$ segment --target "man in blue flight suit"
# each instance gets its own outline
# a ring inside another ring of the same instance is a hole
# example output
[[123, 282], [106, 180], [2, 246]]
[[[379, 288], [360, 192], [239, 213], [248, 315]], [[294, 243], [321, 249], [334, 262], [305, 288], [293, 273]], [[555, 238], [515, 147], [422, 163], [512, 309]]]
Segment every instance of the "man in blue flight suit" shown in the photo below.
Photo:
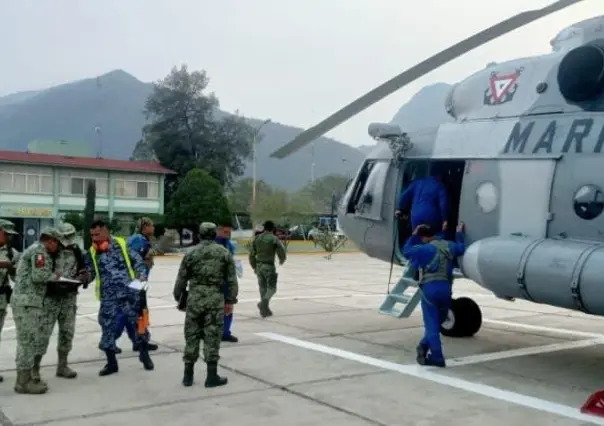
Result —
[[[137, 253], [143, 258], [145, 265], [147, 280], [150, 272], [153, 265], [153, 261], [151, 253], [151, 244], [150, 239], [154, 234], [154, 225], [151, 219], [147, 217], [142, 217], [137, 221], [134, 234], [129, 237], [127, 241], [127, 245], [128, 249]], [[122, 313], [118, 321], [118, 329], [116, 332], [116, 340], [120, 338], [125, 327], [127, 334], [133, 345], [133, 351], [139, 351], [139, 347], [136, 343], [136, 331], [126, 319]], [[158, 349], [158, 345], [149, 342], [150, 336], [149, 330], [145, 331], [148, 351], [154, 351]], [[116, 346], [116, 353], [118, 354], [122, 352], [121, 348]]]
[[465, 250], [464, 233], [464, 225], [460, 222], [456, 230], [456, 242], [437, 238], [434, 228], [425, 225], [421, 225], [415, 228], [413, 234], [406, 243], [403, 249], [403, 254], [409, 261], [412, 267], [420, 271], [419, 287], [422, 294], [421, 304], [425, 333], [417, 348], [417, 362], [421, 365], [445, 367], [445, 363], [440, 336], [440, 326], [446, 320], [452, 299], [452, 280], [453, 262], [456, 257], [463, 255]]
[[[218, 226], [217, 231], [216, 243], [222, 245], [228, 249], [233, 257], [235, 253], [235, 248], [231, 242], [232, 224], [225, 222]], [[231, 333], [231, 328], [233, 320], [233, 312], [224, 316], [224, 325], [222, 341], [235, 343], [238, 342], [238, 338]], [[228, 290], [228, 285], [225, 281], [225, 285], [224, 289], [226, 298]]]
[[425, 224], [438, 231], [442, 230], [446, 230], [447, 225], [448, 207], [448, 199], [446, 189], [441, 180], [441, 173], [437, 165], [433, 165], [432, 175], [427, 177], [415, 180], [402, 192], [394, 216], [399, 217], [404, 208], [410, 208], [411, 229], [415, 229], [420, 225]]

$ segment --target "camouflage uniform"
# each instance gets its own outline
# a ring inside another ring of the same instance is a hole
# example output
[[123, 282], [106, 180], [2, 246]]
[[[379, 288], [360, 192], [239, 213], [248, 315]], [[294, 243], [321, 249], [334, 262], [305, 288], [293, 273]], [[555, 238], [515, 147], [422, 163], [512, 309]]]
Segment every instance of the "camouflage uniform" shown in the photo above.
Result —
[[[0, 247], [0, 262], [9, 262], [13, 267], [0, 268], [0, 339], [7, 312], [10, 296], [12, 291], [9, 278], [15, 280], [15, 271], [20, 255], [18, 251], [11, 247], [10, 242], [10, 237], [17, 233], [14, 229], [14, 224], [8, 220], [0, 219], [0, 232], [5, 232], [8, 242]], [[4, 380], [0, 375], [0, 383]]]
[[249, 254], [249, 262], [257, 277], [261, 301], [258, 304], [258, 308], [262, 317], [272, 316], [272, 312], [269, 307], [270, 300], [276, 292], [278, 275], [276, 271], [275, 262], [275, 255], [277, 255], [281, 265], [286, 261], [286, 252], [280, 240], [271, 231], [266, 231], [255, 237]]
[[[71, 288], [63, 294], [50, 296], [45, 299], [44, 306], [44, 314], [51, 329], [47, 335], [51, 336], [54, 325], [58, 322], [58, 340], [57, 344], [58, 362], [56, 376], [70, 379], [76, 377], [77, 373], [68, 367], [67, 355], [71, 352], [73, 339], [75, 334], [75, 325], [76, 321], [78, 285], [68, 284]], [[62, 277], [70, 279], [77, 279], [87, 286], [90, 280], [83, 262], [83, 255], [80, 249], [75, 243], [74, 239], [76, 231], [72, 224], [64, 223], [59, 228], [61, 235], [61, 242], [63, 246], [63, 255], [59, 264], [58, 269]], [[38, 355], [43, 356], [44, 352]]]
[[[205, 387], [221, 386], [227, 383], [227, 379], [217, 375], [217, 366], [219, 358], [219, 350], [223, 332], [225, 303], [233, 305], [237, 303], [238, 287], [235, 265], [233, 258], [228, 250], [214, 241], [216, 237], [216, 224], [205, 222], [200, 225], [200, 233], [201, 243], [185, 255], [180, 266], [174, 289], [174, 298], [178, 302], [189, 284], [184, 328], [185, 344], [183, 360], [185, 364], [183, 386], [191, 386], [193, 382], [194, 366], [199, 357], [200, 347], [200, 340], [204, 340], [204, 359], [207, 365], [207, 377], [205, 383]], [[225, 280], [227, 284], [226, 297], [224, 290]]]
[[[107, 358], [107, 363], [99, 373], [100, 377], [119, 372], [116, 355], [116, 336], [120, 327], [120, 318], [124, 317], [131, 327], [136, 329], [139, 312], [138, 308], [141, 302], [141, 296], [139, 291], [127, 287], [133, 278], [137, 277], [142, 280], [146, 280], [146, 267], [141, 256], [137, 253], [127, 249], [125, 241], [116, 237], [110, 237], [108, 250], [97, 252], [93, 245], [84, 257], [87, 271], [91, 279], [96, 281], [97, 296], [100, 300], [98, 319], [102, 332], [99, 345], [105, 353]], [[146, 370], [153, 370], [154, 366], [150, 357], [146, 346], [148, 336], [136, 334], [136, 344], [140, 346], [139, 359]], [[118, 240], [122, 242], [128, 259], [127, 263]], [[131, 279], [128, 262], [130, 262], [133, 277]], [[99, 271], [97, 276], [96, 269]]]
[[[57, 280], [60, 275], [58, 268], [62, 261], [63, 252], [60, 248], [54, 253], [49, 253], [42, 244], [36, 243], [24, 251], [18, 264], [16, 275], [16, 283], [11, 302], [16, 330], [17, 340], [16, 360], [17, 376], [15, 391], [19, 393], [41, 394], [49, 390], [47, 385], [44, 381], [32, 379], [34, 371], [39, 376], [40, 355], [46, 352], [53, 324], [50, 324], [44, 314], [44, 307], [47, 300], [46, 295], [49, 281]], [[61, 234], [54, 228], [47, 228], [41, 231], [40, 237], [50, 237], [59, 240]]]

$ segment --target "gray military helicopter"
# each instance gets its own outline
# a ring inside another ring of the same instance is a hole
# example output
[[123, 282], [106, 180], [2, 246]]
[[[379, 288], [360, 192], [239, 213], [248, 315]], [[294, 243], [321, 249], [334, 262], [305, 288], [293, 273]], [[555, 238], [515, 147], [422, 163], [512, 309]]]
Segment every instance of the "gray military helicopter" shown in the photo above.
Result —
[[[553, 49], [549, 54], [490, 65], [453, 86], [444, 106], [455, 122], [410, 133], [392, 125], [375, 123], [369, 126], [369, 135], [382, 142], [365, 160], [343, 196], [338, 209], [338, 220], [345, 234], [371, 257], [405, 265], [400, 248], [411, 232], [409, 224], [394, 217], [398, 194], [414, 179], [425, 175], [436, 165], [444, 171], [451, 209], [447, 223], [454, 224], [460, 219], [466, 223], [467, 250], [460, 263], [459, 275], [471, 279], [500, 298], [511, 301], [517, 298], [597, 315], [604, 315], [604, 172], [603, 163], [604, 131], [604, 15], [574, 24], [560, 32], [551, 42]], [[371, 105], [429, 72], [476, 47], [545, 16], [578, 3], [583, 0], [556, 1], [543, 9], [524, 12], [481, 32], [418, 64], [351, 103], [273, 153], [271, 157], [284, 158]], [[468, 297], [455, 298], [448, 319], [441, 328], [442, 334], [455, 337], [473, 336], [481, 328], [482, 318], [479, 306]], [[416, 282], [405, 275], [389, 292], [379, 312], [401, 318], [409, 316], [420, 300]]]

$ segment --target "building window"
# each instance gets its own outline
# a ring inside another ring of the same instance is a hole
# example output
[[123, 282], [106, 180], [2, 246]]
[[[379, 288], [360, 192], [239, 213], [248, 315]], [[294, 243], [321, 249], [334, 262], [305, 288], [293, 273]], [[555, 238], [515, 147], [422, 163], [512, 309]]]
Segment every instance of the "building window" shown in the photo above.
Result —
[[96, 188], [96, 194], [100, 196], [108, 196], [108, 174], [103, 172], [60, 170], [60, 193], [63, 195], [69, 195], [84, 196], [88, 188], [89, 182], [94, 181]]
[[53, 177], [51, 168], [43, 168], [23, 166], [2, 166], [0, 169], [0, 192], [12, 193], [35, 194], [52, 194], [53, 190]]
[[115, 182], [115, 196], [121, 198], [155, 199], [159, 199], [159, 180], [158, 176], [148, 175], [122, 174], [117, 176]]
[[574, 210], [577, 216], [585, 220], [592, 220], [600, 216], [604, 209], [604, 195], [602, 191], [598, 186], [589, 184], [581, 187], [574, 195]]

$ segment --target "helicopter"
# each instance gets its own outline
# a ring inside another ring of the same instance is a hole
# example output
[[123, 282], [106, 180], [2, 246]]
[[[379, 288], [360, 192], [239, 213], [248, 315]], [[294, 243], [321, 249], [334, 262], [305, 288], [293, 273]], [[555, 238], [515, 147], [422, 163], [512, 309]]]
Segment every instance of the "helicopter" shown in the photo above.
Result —
[[[398, 195], [415, 179], [428, 175], [435, 166], [444, 173], [450, 208], [447, 223], [454, 224], [461, 220], [466, 224], [466, 249], [455, 275], [470, 279], [499, 298], [510, 301], [518, 299], [604, 316], [604, 176], [602, 168], [604, 145], [604, 15], [576, 23], [563, 30], [551, 41], [552, 51], [544, 55], [491, 64], [452, 86], [443, 107], [454, 121], [409, 133], [392, 124], [372, 123], [368, 129], [369, 136], [380, 142], [365, 159], [338, 204], [338, 220], [345, 235], [370, 257], [403, 266], [407, 263], [400, 249], [412, 232], [408, 220], [395, 217]], [[518, 14], [462, 41], [416, 65], [354, 101], [271, 154], [275, 158], [284, 158], [393, 92], [459, 56], [500, 36], [584, 0], [562, 0], [542, 8]], [[469, 337], [478, 332], [482, 324], [482, 313], [476, 302], [468, 297], [453, 298], [447, 320], [441, 325], [441, 334], [452, 337]], [[409, 317], [422, 298], [416, 280], [405, 274], [389, 292], [380, 308], [380, 313], [399, 318]], [[444, 238], [454, 239], [454, 228]]]

